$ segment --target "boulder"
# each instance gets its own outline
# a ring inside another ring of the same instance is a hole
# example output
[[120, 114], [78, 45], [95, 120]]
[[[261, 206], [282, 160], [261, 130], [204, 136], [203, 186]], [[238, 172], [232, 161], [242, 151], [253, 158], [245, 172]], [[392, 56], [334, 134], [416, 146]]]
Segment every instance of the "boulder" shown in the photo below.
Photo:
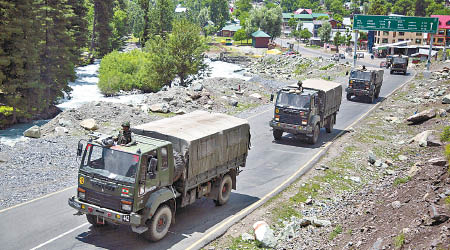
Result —
[[437, 166], [445, 166], [447, 164], [447, 160], [445, 158], [441, 157], [437, 158], [434, 158], [427, 161], [430, 164]]
[[68, 127], [72, 126], [72, 122], [69, 120], [67, 120], [62, 118], [58, 120], [58, 122], [59, 126], [64, 127]]
[[408, 160], [408, 157], [404, 155], [399, 155], [398, 158], [400, 161], [404, 161]]
[[140, 108], [141, 111], [145, 113], [148, 113], [149, 109], [149, 106], [147, 104], [143, 104]]
[[202, 94], [198, 92], [188, 92], [187, 94], [189, 95], [192, 100], [196, 100], [202, 97]]
[[430, 135], [427, 139], [427, 146], [431, 147], [436, 146], [441, 146], [443, 145], [441, 141], [433, 135]]
[[174, 99], [173, 96], [166, 96], [161, 99], [166, 102], [170, 102]]
[[230, 105], [234, 107], [237, 107], [238, 105], [238, 101], [236, 100], [231, 99], [230, 101], [229, 99], [229, 103], [228, 101], [229, 105]]
[[193, 85], [192, 83], [191, 89], [195, 91], [202, 91], [203, 89], [203, 85], [200, 83], [194, 83]]
[[59, 135], [62, 135], [69, 132], [67, 128], [61, 127], [55, 127], [54, 131]]
[[428, 143], [428, 138], [432, 135], [433, 131], [434, 130], [427, 130], [418, 134], [409, 141], [409, 143], [411, 143], [416, 142], [419, 146], [424, 147], [426, 147]]
[[98, 128], [98, 126], [95, 120], [91, 118], [87, 119], [86, 119], [80, 122], [80, 126], [84, 128], [84, 129], [91, 130], [97, 130]]
[[442, 100], [442, 104], [450, 104], [450, 94], [446, 95], [445, 95]]
[[356, 176], [351, 176], [349, 179], [357, 183], [360, 183], [361, 182], [361, 178]]
[[277, 241], [274, 235], [273, 231], [265, 221], [257, 221], [257, 222], [253, 224], [253, 227], [256, 240], [260, 242], [264, 247], [274, 248], [276, 245]]
[[426, 121], [436, 116], [436, 111], [433, 109], [428, 109], [411, 116], [407, 118], [407, 121], [413, 123], [411, 124], [415, 124]]
[[149, 107], [150, 111], [156, 113], [167, 113], [169, 112], [169, 108], [167, 104], [165, 103], [156, 103], [158, 104], [154, 104]]
[[401, 202], [399, 201], [395, 201], [391, 203], [391, 206], [395, 209], [397, 209], [401, 207]]
[[374, 163], [378, 160], [377, 159], [375, 155], [372, 151], [369, 150], [368, 155], [368, 162], [372, 164], [376, 164]]
[[254, 93], [249, 96], [257, 99], [262, 99], [262, 96], [261, 95], [257, 93]]
[[39, 126], [34, 126], [24, 131], [23, 134], [25, 137], [36, 138], [40, 138], [41, 136], [41, 131]]
[[317, 227], [324, 227], [331, 226], [331, 221], [327, 220], [314, 219], [311, 224]]
[[187, 113], [185, 109], [180, 109], [176, 111], [175, 114], [179, 115], [186, 114]]

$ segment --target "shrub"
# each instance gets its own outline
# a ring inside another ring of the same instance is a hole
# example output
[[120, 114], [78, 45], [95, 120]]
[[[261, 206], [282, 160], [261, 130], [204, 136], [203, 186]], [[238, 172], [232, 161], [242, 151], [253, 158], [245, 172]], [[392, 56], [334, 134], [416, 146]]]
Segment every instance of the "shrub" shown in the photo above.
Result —
[[442, 142], [449, 142], [450, 140], [450, 126], [446, 126], [443, 130], [442, 134], [441, 132], [441, 136], [440, 138]]

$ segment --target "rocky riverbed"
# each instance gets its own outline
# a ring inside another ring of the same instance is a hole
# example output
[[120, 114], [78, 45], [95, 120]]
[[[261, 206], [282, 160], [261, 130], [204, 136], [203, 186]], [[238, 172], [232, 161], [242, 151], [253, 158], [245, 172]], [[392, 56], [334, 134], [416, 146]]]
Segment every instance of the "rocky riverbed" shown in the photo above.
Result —
[[[337, 140], [324, 157], [314, 166], [312, 170], [266, 204], [229, 229], [225, 235], [207, 245], [204, 249], [385, 249], [448, 249], [450, 245], [450, 173], [448, 160], [444, 155], [445, 146], [450, 140], [450, 121], [448, 117], [450, 110], [449, 80], [448, 71], [440, 65], [431, 73], [420, 70], [412, 81], [392, 95], [367, 117]], [[258, 226], [257, 233], [254, 228], [262, 223], [257, 221], [267, 221], [267, 227]], [[261, 234], [261, 228], [267, 230]]]

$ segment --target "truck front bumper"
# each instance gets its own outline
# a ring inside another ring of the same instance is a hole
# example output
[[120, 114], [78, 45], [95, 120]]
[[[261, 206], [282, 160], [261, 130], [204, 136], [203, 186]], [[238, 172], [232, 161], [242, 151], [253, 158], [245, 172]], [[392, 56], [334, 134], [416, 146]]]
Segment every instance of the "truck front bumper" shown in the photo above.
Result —
[[269, 124], [273, 129], [282, 130], [282, 131], [297, 135], [298, 134], [306, 135], [307, 136], [312, 135], [312, 127], [310, 126], [296, 125], [283, 123], [273, 120], [271, 120]]
[[123, 213], [108, 209], [97, 206], [86, 202], [81, 201], [74, 196], [68, 199], [68, 205], [75, 209], [81, 213], [100, 217], [110, 222], [117, 224], [124, 224], [133, 226], [137, 226], [141, 225], [142, 216], [133, 212], [129, 214]]
[[360, 89], [346, 88], [346, 92], [350, 94], [352, 94], [356, 96], [371, 96], [372, 94], [373, 93], [369, 90]]

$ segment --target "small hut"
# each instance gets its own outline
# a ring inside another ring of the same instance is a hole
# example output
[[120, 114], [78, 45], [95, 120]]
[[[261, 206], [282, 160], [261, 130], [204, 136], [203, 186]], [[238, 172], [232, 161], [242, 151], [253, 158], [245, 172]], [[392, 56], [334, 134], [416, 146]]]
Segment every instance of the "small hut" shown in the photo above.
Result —
[[252, 34], [252, 46], [256, 48], [268, 48], [269, 40], [270, 40], [270, 36], [264, 32], [260, 30], [257, 31], [253, 33]]

